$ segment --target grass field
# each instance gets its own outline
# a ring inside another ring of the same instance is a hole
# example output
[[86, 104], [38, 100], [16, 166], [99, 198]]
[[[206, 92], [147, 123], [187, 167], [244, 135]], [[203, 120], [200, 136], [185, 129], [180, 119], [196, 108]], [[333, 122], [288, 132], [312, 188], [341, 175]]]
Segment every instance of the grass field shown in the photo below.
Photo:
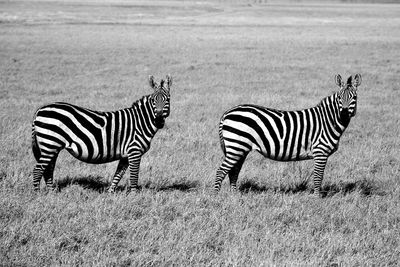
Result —
[[[395, 266], [400, 262], [400, 4], [288, 4], [222, 1], [195, 2], [185, 1], [88, 1], [44, 2], [0, 1], [0, 266], [94, 265], [99, 266], [159, 265], [252, 266], [288, 265]], [[56, 192], [32, 192], [33, 156], [31, 150], [31, 120], [37, 107], [53, 101], [65, 101], [98, 110], [114, 110], [126, 107], [143, 95], [151, 92], [146, 80], [150, 73], [160, 79], [169, 73], [173, 76], [171, 112], [164, 129], [158, 132], [149, 151], [142, 159], [139, 182], [142, 192], [126, 196], [122, 191], [127, 180], [121, 180], [119, 193], [112, 195], [104, 193], [117, 164], [93, 165], [81, 163], [65, 152], [61, 153], [55, 169]], [[223, 111], [237, 104], [250, 103], [282, 109], [300, 109], [315, 105], [324, 97], [335, 91], [334, 76], [337, 72], [345, 76], [361, 72], [363, 81], [359, 89], [357, 114], [341, 139], [339, 150], [329, 158], [323, 183], [325, 198], [317, 199], [312, 196], [312, 161], [289, 163], [273, 162], [256, 153], [250, 154], [239, 177], [240, 193], [230, 193], [226, 180], [219, 195], [212, 194], [215, 172], [222, 159], [217, 126]]]

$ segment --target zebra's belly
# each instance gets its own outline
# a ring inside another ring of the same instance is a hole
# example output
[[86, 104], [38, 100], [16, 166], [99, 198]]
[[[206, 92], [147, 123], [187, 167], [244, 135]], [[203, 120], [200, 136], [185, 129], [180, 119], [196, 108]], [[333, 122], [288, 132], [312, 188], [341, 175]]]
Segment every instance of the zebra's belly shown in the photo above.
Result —
[[257, 150], [265, 157], [273, 160], [280, 161], [298, 161], [311, 159], [313, 158], [312, 151], [309, 149], [304, 148], [306, 147], [301, 147], [299, 151], [294, 151], [291, 153], [282, 149], [279, 149], [278, 154], [274, 153], [268, 154], [267, 151], [260, 151], [259, 149], [255, 149]]
[[303, 148], [302, 148], [299, 153], [298, 156], [297, 160], [305, 160], [312, 159], [313, 157], [312, 152], [311, 150], [307, 150]]
[[101, 154], [97, 152], [93, 153], [94, 152], [89, 152], [74, 142], [69, 145], [65, 147], [68, 152], [77, 159], [86, 163], [97, 164], [107, 163], [112, 162], [118, 160], [122, 158], [121, 154], [118, 152], [110, 154]]

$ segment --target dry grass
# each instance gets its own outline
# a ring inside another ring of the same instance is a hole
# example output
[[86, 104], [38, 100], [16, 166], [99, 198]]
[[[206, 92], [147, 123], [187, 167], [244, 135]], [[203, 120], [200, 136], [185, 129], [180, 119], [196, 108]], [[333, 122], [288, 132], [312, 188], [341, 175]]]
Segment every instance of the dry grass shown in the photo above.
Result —
[[[268, 5], [230, 4], [226, 1], [192, 2], [185, 1], [117, 2], [0, 2], [0, 185], [0, 258], [4, 265], [171, 265], [298, 265], [396, 265], [400, 260], [400, 190], [399, 173], [400, 127], [399, 104], [400, 34], [399, 5]], [[112, 195], [104, 193], [117, 164], [91, 165], [80, 163], [65, 152], [61, 154], [55, 172], [58, 192], [35, 194], [32, 190], [31, 172], [35, 163], [30, 148], [30, 124], [35, 108], [52, 101], [65, 101], [99, 110], [114, 110], [128, 106], [136, 99], [151, 91], [147, 86], [147, 76], [152, 73], [159, 78], [169, 73], [174, 77], [171, 114], [164, 129], [157, 134], [150, 150], [142, 160], [139, 183], [143, 187], [140, 193], [127, 196], [122, 192]], [[315, 199], [310, 195], [311, 185], [307, 180], [312, 170], [312, 162], [282, 163], [266, 160], [254, 153], [249, 156], [239, 177], [240, 193], [230, 193], [225, 182], [221, 194], [211, 194], [215, 172], [222, 159], [218, 138], [217, 124], [221, 115], [227, 108], [240, 103], [251, 103], [283, 109], [298, 109], [312, 106], [335, 89], [333, 77], [337, 72], [346, 75], [360, 73], [364, 76], [360, 87], [358, 113], [343, 136], [338, 151], [329, 159], [324, 181], [325, 199]]]

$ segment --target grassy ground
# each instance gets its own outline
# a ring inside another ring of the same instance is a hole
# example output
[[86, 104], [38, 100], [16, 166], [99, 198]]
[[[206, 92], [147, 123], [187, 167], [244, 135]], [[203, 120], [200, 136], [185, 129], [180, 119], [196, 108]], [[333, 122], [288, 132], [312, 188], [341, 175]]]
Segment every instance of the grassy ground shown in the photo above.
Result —
[[[49, 265], [208, 265], [260, 266], [277, 265], [397, 265], [400, 260], [400, 158], [400, 120], [399, 105], [400, 83], [400, 5], [339, 4], [321, 5], [231, 4], [227, 1], [191, 2], [187, 1], [115, 2], [20, 2], [0, 2], [0, 192], [0, 256], [2, 265], [40, 266]], [[58, 192], [36, 194], [32, 190], [32, 172], [34, 160], [30, 147], [31, 119], [36, 108], [51, 101], [65, 101], [99, 110], [113, 110], [129, 106], [137, 98], [151, 92], [146, 82], [149, 73], [161, 78], [169, 72], [174, 78], [171, 114], [164, 129], [157, 134], [150, 150], [143, 158], [140, 173], [141, 193], [127, 195], [121, 192], [114, 195], [104, 193], [117, 164], [90, 165], [79, 162], [65, 152], [60, 155], [55, 173]], [[313, 106], [336, 89], [333, 78], [336, 73], [347, 75], [361, 72], [363, 81], [359, 91], [358, 113], [343, 136], [338, 151], [329, 159], [323, 184], [326, 198], [313, 199], [311, 182], [312, 162], [280, 163], [264, 159], [256, 153], [250, 154], [239, 177], [240, 193], [230, 193], [226, 181], [219, 195], [212, 195], [214, 174], [222, 159], [217, 128], [220, 116], [228, 108], [240, 103], [251, 103], [283, 109], [299, 109]]]

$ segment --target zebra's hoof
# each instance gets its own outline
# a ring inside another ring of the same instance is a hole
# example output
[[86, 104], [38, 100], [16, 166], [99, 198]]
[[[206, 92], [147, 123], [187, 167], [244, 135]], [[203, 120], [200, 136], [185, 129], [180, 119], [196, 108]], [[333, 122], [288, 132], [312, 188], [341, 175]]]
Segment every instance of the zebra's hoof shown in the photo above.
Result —
[[56, 187], [54, 185], [50, 185], [46, 187], [47, 191], [50, 192], [55, 192], [56, 191]]
[[318, 199], [323, 197], [323, 195], [319, 192], [314, 192], [313, 195], [313, 197]]
[[115, 188], [114, 187], [110, 187], [107, 191], [107, 193], [115, 193]]
[[128, 187], [126, 191], [126, 195], [129, 195], [132, 191], [134, 193], [138, 193], [139, 192], [139, 188], [137, 187]]

